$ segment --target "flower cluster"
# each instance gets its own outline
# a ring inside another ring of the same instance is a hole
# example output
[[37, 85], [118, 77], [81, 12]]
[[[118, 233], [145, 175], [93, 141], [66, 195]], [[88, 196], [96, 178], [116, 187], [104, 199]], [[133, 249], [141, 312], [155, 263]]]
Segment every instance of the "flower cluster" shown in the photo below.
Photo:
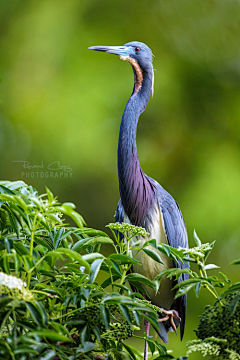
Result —
[[111, 223], [106, 226], [107, 227], [111, 228], [110, 229], [118, 231], [124, 235], [125, 235], [126, 232], [132, 235], [131, 236], [131, 237], [140, 236], [146, 237], [150, 235], [144, 228], [135, 226], [127, 223], [121, 223], [115, 222], [117, 223]]
[[20, 279], [14, 276], [5, 274], [6, 273], [0, 272], [0, 286], [5, 286], [9, 289], [17, 289], [21, 291], [23, 288], [27, 286], [26, 282], [24, 282]]
[[200, 258], [204, 257], [206, 253], [212, 250], [212, 244], [206, 243], [200, 246], [192, 248], [187, 249], [185, 248], [179, 247], [179, 250], [183, 250], [184, 254], [196, 258]]
[[193, 340], [188, 342], [187, 345], [188, 348], [187, 355], [191, 354], [192, 352], [196, 352], [196, 351], [200, 352], [203, 356], [203, 357], [208, 356], [219, 356], [221, 348], [220, 347], [218, 344], [211, 341], [207, 341], [211, 339], [206, 339], [206, 340], [202, 342], [201, 340]]

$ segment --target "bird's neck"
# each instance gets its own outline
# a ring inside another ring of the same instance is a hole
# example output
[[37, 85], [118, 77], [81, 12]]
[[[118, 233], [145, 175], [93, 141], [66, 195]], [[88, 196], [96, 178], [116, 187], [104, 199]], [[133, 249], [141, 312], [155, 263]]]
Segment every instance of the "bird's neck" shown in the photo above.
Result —
[[119, 137], [118, 150], [118, 171], [120, 195], [124, 209], [132, 224], [139, 226], [144, 226], [144, 224], [147, 212], [153, 200], [154, 190], [154, 186], [150, 179], [145, 175], [141, 168], [138, 157], [136, 143], [136, 139], [137, 125], [139, 117], [146, 107], [150, 97], [151, 93], [153, 78], [152, 71], [144, 73], [137, 72], [133, 66], [135, 81], [133, 92], [127, 104], [122, 118]]

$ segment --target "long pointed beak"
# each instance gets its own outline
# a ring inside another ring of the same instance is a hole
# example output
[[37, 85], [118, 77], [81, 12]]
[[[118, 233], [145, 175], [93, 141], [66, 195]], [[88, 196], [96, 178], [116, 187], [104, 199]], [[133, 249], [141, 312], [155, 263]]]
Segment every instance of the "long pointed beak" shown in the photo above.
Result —
[[88, 48], [88, 49], [98, 51], [106, 52], [112, 54], [127, 56], [128, 56], [133, 53], [133, 51], [131, 47], [125, 46], [93, 46]]

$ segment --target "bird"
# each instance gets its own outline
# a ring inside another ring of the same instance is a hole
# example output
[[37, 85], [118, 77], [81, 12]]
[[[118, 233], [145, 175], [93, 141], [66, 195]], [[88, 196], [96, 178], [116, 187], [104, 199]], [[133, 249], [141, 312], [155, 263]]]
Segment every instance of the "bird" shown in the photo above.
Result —
[[[155, 239], [159, 243], [167, 244], [173, 247], [188, 248], [188, 238], [185, 223], [179, 205], [169, 193], [156, 181], [145, 174], [141, 168], [138, 156], [136, 142], [137, 126], [139, 118], [146, 108], [154, 87], [153, 55], [151, 49], [144, 43], [137, 41], [133, 41], [120, 46], [93, 46], [88, 49], [117, 55], [132, 66], [134, 77], [134, 88], [123, 113], [120, 128], [118, 144], [118, 173], [120, 197], [115, 215], [115, 221], [121, 223], [127, 223], [145, 228], [150, 235], [146, 238], [141, 239], [141, 246], [149, 239]], [[161, 281], [159, 292], [155, 294], [154, 290], [144, 285], [153, 304], [158, 306], [161, 310], [159, 322], [161, 331], [159, 335], [164, 342], [168, 343], [168, 332], [175, 330], [180, 323], [180, 336], [182, 340], [184, 334], [186, 315], [186, 306], [187, 294], [175, 299], [175, 291], [171, 290], [177, 282], [164, 276]], [[157, 263], [141, 250], [136, 257], [142, 264], [133, 264], [132, 271], [146, 276], [151, 280], [166, 268], [188, 268], [188, 263], [176, 263], [162, 253], [161, 255], [164, 265]], [[177, 281], [178, 282], [188, 279], [188, 274], [184, 272]], [[150, 324], [144, 319], [145, 331], [148, 337]], [[145, 340], [144, 359], [147, 359], [148, 345]]]

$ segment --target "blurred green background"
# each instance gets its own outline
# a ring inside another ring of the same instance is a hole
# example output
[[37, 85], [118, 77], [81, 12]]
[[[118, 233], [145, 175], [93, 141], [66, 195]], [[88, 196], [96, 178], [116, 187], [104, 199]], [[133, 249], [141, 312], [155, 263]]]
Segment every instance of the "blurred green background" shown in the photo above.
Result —
[[[139, 122], [137, 139], [139, 156], [143, 170], [162, 184], [180, 204], [186, 223], [191, 245], [193, 245], [192, 234], [194, 227], [202, 241], [207, 242], [217, 239], [214, 253], [210, 261], [216, 263], [236, 282], [238, 268], [228, 265], [230, 261], [240, 257], [240, 31], [240, 2], [236, 0], [201, 1], [185, 0], [67, 0], [16, 0], [6, 1], [0, 0], [0, 61], [1, 73], [0, 162], [0, 178], [11, 180], [21, 179], [37, 188], [41, 194], [47, 185], [59, 198], [60, 202], [73, 201], [90, 227], [104, 229], [105, 224], [112, 222], [119, 196], [117, 174], [117, 143], [121, 116], [133, 86], [133, 76], [131, 67], [114, 56], [88, 51], [88, 47], [94, 45], [120, 45], [133, 40], [145, 42], [154, 52], [155, 84], [155, 93]], [[189, 295], [186, 340], [194, 338], [193, 328], [197, 326], [199, 315], [208, 301], [213, 301], [203, 290], [198, 300], [193, 295]], [[177, 337], [172, 333], [169, 346], [176, 357], [185, 354], [185, 340], [182, 344]], [[24, 169], [24, 161], [28, 161], [31, 166], [41, 164], [42, 168]], [[55, 168], [69, 165], [70, 172]], [[200, 359], [196, 354], [189, 358]], [[50, 172], [54, 173], [54, 178], [50, 178]]]

